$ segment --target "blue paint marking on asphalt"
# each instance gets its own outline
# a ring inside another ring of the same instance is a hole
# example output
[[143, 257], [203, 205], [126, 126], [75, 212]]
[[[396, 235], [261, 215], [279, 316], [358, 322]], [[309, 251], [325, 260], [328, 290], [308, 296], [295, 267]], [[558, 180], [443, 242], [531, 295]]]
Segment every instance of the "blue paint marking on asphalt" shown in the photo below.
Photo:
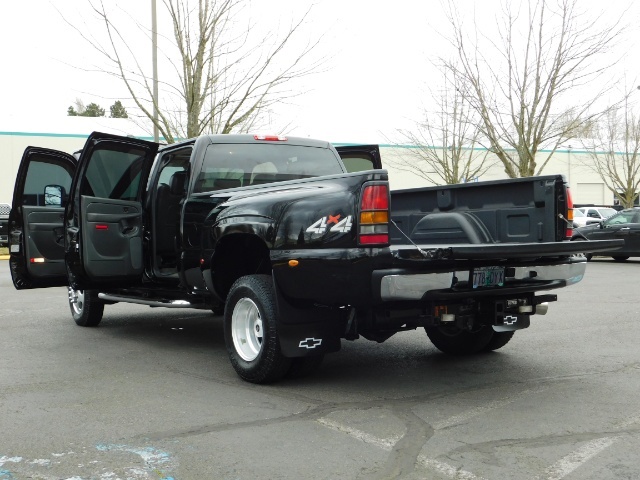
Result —
[[[171, 459], [169, 454], [153, 447], [133, 447], [122, 444], [108, 444], [110, 445], [100, 444], [96, 445], [96, 449], [103, 452], [114, 451], [119, 451], [131, 453], [138, 455], [144, 462], [148, 469], [159, 469], [160, 465], [170, 463]], [[160, 480], [176, 480], [172, 477], [164, 477]]]
[[[175, 477], [168, 475], [176, 466], [176, 462], [174, 462], [169, 453], [160, 450], [153, 447], [134, 447], [122, 444], [100, 444], [95, 446], [96, 450], [107, 453], [110, 452], [124, 452], [136, 455], [144, 462], [145, 466], [144, 470], [138, 469], [138, 473], [142, 473], [145, 478], [158, 478], [161, 480], [175, 480]], [[14, 457], [0, 456], [0, 480], [13, 480], [16, 478], [12, 472], [2, 467], [7, 463], [19, 463], [23, 461], [23, 457]], [[49, 460], [38, 459], [26, 462], [35, 467], [49, 466], [52, 461]], [[75, 476], [67, 478], [69, 480], [83, 480], [82, 477]], [[52, 454], [59, 457], [65, 454]], [[116, 475], [112, 473], [109, 475]]]

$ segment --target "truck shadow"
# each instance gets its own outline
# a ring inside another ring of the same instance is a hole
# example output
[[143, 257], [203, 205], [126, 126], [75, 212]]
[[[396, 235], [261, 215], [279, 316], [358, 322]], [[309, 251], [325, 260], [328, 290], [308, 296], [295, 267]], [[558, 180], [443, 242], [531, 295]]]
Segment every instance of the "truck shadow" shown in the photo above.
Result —
[[[352, 342], [342, 341], [342, 351], [326, 355], [324, 362], [314, 374], [300, 379], [284, 379], [275, 385], [281, 390], [300, 389], [330, 389], [335, 390], [354, 389], [362, 393], [369, 391], [376, 395], [393, 395], [397, 388], [407, 389], [416, 394], [452, 387], [475, 387], [479, 385], [529, 382], [543, 377], [572, 374], [570, 368], [549, 367], [541, 355], [536, 356], [536, 346], [527, 342], [526, 352], [522, 353], [522, 345], [508, 345], [499, 351], [459, 357], [441, 354], [428, 340], [422, 329], [401, 334], [382, 344], [378, 344], [363, 339]], [[200, 378], [214, 382], [235, 383], [251, 388], [266, 388], [247, 384], [237, 377], [229, 362], [224, 340], [222, 319], [206, 311], [133, 308], [129, 305], [121, 309], [114, 306], [106, 307], [104, 319], [93, 335], [108, 337], [108, 341], [134, 343], [148, 355]]]

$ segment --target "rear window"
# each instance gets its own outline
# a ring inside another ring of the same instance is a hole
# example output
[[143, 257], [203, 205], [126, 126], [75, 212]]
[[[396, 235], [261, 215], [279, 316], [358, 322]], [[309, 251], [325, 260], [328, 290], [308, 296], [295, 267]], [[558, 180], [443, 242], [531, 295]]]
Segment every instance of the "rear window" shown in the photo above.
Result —
[[316, 147], [281, 144], [262, 144], [213, 144], [208, 147], [205, 155], [204, 164], [195, 184], [195, 192], [201, 192], [298, 179], [335, 174], [339, 174], [344, 172], [341, 162], [330, 149]]

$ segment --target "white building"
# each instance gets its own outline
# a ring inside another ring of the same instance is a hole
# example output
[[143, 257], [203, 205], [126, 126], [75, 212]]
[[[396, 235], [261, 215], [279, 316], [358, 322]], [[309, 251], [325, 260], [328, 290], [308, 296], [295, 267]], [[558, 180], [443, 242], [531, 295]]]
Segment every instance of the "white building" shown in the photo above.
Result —
[[[591, 169], [586, 166], [590, 160], [590, 156], [586, 150], [567, 147], [555, 151], [541, 175], [558, 174], [564, 175], [570, 186], [574, 203], [579, 204], [614, 205], [614, 194], [608, 190], [600, 177]], [[414, 174], [395, 170], [391, 167], [386, 167], [389, 169], [392, 189], [425, 186], [425, 180]], [[502, 163], [495, 158], [491, 168], [481, 178], [473, 179], [475, 181], [495, 180], [507, 178]], [[407, 150], [390, 145], [382, 148], [383, 163], [385, 158], [390, 159], [408, 157]], [[548, 151], [540, 151], [540, 158], [546, 158]]]
[[[99, 131], [122, 135], [130, 135], [151, 140], [150, 134], [134, 122], [128, 119], [73, 117], [63, 116], [54, 120], [33, 118], [23, 119], [6, 117], [0, 121], [0, 164], [2, 168], [0, 176], [0, 203], [11, 203], [13, 191], [14, 182], [22, 155], [27, 146], [35, 146], [53, 149], [71, 153], [82, 148], [89, 134], [93, 131]], [[583, 165], [588, 159], [587, 153], [582, 150], [567, 148], [555, 152], [554, 156], [545, 168], [542, 174], [562, 174], [569, 182], [574, 202], [578, 204], [614, 204], [613, 195], [595, 173]], [[383, 163], [390, 173], [390, 182], [392, 189], [420, 187], [428, 185], [426, 180], [414, 174], [398, 170], [388, 163], [388, 159], [397, 159], [408, 155], [407, 148], [381, 144], [381, 151]], [[506, 178], [502, 165], [497, 161], [490, 170], [477, 181]]]

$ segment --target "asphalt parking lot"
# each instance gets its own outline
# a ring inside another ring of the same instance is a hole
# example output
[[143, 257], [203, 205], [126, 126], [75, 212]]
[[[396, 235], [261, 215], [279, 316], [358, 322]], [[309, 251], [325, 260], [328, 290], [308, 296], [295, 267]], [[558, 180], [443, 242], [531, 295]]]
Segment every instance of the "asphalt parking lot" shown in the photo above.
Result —
[[203, 311], [179, 311], [118, 304], [106, 307], [104, 319], [98, 328], [77, 328], [70, 317], [65, 288], [17, 292], [12, 288], [6, 260], [0, 266], [0, 479], [175, 479], [545, 479], [640, 479], [640, 298], [637, 285], [640, 278], [640, 258], [621, 263], [598, 258], [589, 264], [584, 282], [558, 291], [559, 300], [499, 352], [464, 358], [447, 357], [432, 347], [423, 331], [403, 332], [381, 345], [364, 340], [343, 343], [342, 351], [329, 357], [315, 376], [261, 387], [240, 381], [230, 366], [223, 341], [221, 319]]

